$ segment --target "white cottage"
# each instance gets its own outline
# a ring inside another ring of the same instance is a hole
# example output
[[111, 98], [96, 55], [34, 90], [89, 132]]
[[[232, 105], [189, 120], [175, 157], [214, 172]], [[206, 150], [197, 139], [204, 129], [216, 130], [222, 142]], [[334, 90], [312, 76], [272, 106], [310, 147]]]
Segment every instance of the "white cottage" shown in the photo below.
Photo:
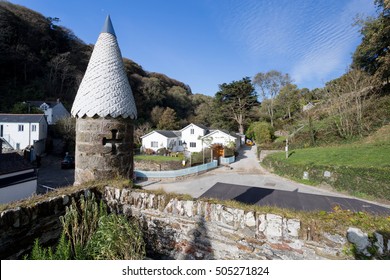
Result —
[[185, 146], [187, 151], [192, 152], [199, 152], [213, 144], [222, 144], [224, 147], [233, 142], [237, 150], [241, 145], [240, 136], [236, 134], [232, 134], [222, 130], [209, 130], [205, 125], [195, 124], [191, 123], [179, 131], [155, 130], [141, 137], [142, 141], [142, 149], [150, 149], [155, 152], [162, 148], [166, 148], [174, 152], [179, 152], [183, 151]]
[[42, 114], [0, 114], [0, 136], [4, 143], [9, 146], [13, 149], [20, 150], [24, 149], [30, 145], [34, 145], [35, 151], [38, 154], [44, 152], [45, 147], [45, 143], [47, 136], [47, 132], [48, 124], [44, 115]]
[[204, 148], [202, 144], [202, 137], [203, 137], [209, 132], [208, 128], [204, 126], [199, 124], [194, 124], [192, 123], [180, 130], [181, 134], [181, 140], [186, 144], [188, 152], [200, 152]]
[[179, 152], [183, 151], [183, 148], [181, 138], [181, 131], [155, 130], [141, 137], [142, 141], [142, 146], [143, 150], [150, 149], [155, 152], [162, 148], [166, 148], [174, 152]]
[[216, 144], [220, 144], [224, 146], [228, 146], [232, 143], [234, 143], [235, 147], [235, 149], [238, 149], [241, 145], [241, 137], [236, 134], [232, 134], [226, 131], [220, 130], [213, 130], [208, 134], [201, 138], [206, 143], [210, 145]]
[[35, 107], [36, 108], [40, 110], [45, 114], [47, 121], [49, 125], [55, 124], [58, 120], [65, 118], [70, 117], [70, 113], [68, 111], [64, 106], [58, 99], [56, 102], [40, 101], [28, 101], [29, 106]]

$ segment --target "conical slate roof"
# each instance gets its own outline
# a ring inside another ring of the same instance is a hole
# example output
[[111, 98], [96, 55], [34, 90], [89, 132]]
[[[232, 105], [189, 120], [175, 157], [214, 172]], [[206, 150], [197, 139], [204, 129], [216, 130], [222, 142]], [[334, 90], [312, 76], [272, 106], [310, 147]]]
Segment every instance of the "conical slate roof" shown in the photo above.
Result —
[[114, 118], [119, 117], [137, 119], [137, 111], [133, 95], [126, 73], [114, 30], [109, 15], [106, 19], [102, 32], [99, 36], [90, 59], [87, 69], [79, 88], [71, 111], [72, 115], [80, 118], [85, 116], [92, 117], [96, 115], [100, 117], [110, 116]]

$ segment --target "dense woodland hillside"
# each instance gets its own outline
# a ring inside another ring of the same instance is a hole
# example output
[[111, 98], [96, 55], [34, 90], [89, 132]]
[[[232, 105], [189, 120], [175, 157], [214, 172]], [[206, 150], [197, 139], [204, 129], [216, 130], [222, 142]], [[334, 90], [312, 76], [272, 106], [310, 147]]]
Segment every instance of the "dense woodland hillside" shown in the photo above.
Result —
[[[61, 19], [46, 17], [27, 8], [0, 0], [0, 89], [1, 95], [0, 112], [12, 112], [16, 103], [31, 100], [54, 100], [58, 98], [70, 109], [87, 66], [93, 47], [86, 44], [76, 37], [71, 30], [59, 25]], [[187, 119], [196, 119], [195, 112], [200, 104], [200, 97], [193, 95], [189, 86], [179, 81], [170, 78], [163, 74], [145, 71], [142, 67], [130, 59], [124, 58], [125, 65], [137, 105], [139, 122], [151, 122], [154, 127], [159, 123], [153, 123], [151, 115], [152, 109], [164, 111], [168, 107], [174, 110], [168, 113], [175, 112], [177, 120], [187, 123]], [[176, 125], [180, 125], [179, 121]]]

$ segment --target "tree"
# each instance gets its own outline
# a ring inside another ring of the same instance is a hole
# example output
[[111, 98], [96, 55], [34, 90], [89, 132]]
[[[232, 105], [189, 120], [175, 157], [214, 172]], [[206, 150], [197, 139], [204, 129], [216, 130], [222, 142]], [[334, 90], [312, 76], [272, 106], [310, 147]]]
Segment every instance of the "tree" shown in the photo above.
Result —
[[16, 114], [43, 114], [43, 112], [37, 108], [32, 106], [27, 102], [19, 102], [14, 104], [11, 110], [11, 113]]
[[239, 81], [234, 81], [229, 84], [224, 83], [224, 84], [219, 85], [219, 90], [215, 96], [215, 100], [219, 113], [221, 113], [221, 117], [226, 117], [229, 119], [234, 120], [238, 127], [239, 132], [243, 134], [247, 119], [252, 108], [254, 106], [258, 104], [257, 100], [257, 96], [254, 88], [249, 78], [246, 77]]
[[255, 122], [250, 125], [250, 126], [247, 131], [246, 136], [256, 141], [257, 144], [261, 144], [270, 143], [273, 137], [273, 131], [268, 122]]
[[135, 128], [134, 133], [134, 143], [139, 146], [143, 145], [142, 144], [142, 140], [141, 137], [145, 135], [151, 131], [152, 130], [151, 125], [147, 122], [145, 123], [140, 124]]
[[189, 121], [195, 123], [202, 124], [206, 126], [210, 126], [212, 124], [214, 116], [213, 103], [214, 100], [213, 97], [200, 94], [195, 94], [191, 96], [191, 102], [192, 106], [194, 109], [194, 115], [190, 116]]
[[152, 122], [153, 126], [155, 126], [155, 128], [158, 124], [162, 115], [163, 114], [165, 109], [164, 108], [159, 106], [155, 106], [152, 110], [150, 114], [150, 118]]
[[167, 107], [174, 108], [177, 114], [180, 119], [185, 119], [190, 112], [191, 114], [192, 108], [191, 103], [188, 92], [183, 88], [179, 86], [174, 86], [170, 88], [169, 88], [167, 92], [166, 99], [164, 103], [165, 107]]
[[287, 85], [283, 87], [280, 91], [279, 95], [277, 96], [277, 100], [278, 106], [282, 109], [283, 109], [285, 115], [287, 115], [290, 120], [292, 116], [292, 112], [297, 110], [299, 109], [300, 91], [296, 85], [292, 84], [287, 84]]
[[166, 108], [161, 116], [160, 120], [158, 123], [157, 128], [163, 130], [174, 130], [179, 128], [179, 124], [177, 118], [176, 113], [173, 109], [168, 107], [169, 108]]
[[55, 132], [59, 135], [58, 136], [64, 140], [64, 147], [65, 151], [69, 152], [73, 152], [75, 150], [76, 130], [76, 119], [72, 117], [67, 117], [61, 119], [57, 121], [54, 127]]
[[263, 101], [268, 100], [270, 101], [266, 103], [267, 114], [268, 113], [272, 127], [274, 127], [275, 99], [279, 93], [282, 88], [292, 82], [288, 74], [283, 74], [278, 71], [272, 70], [266, 73], [260, 73], [256, 74], [253, 80], [254, 84], [257, 85], [260, 90], [261, 95]]
[[376, 18], [358, 19], [357, 24], [361, 26], [360, 32], [363, 36], [362, 43], [357, 48], [353, 56], [353, 64], [354, 68], [363, 70], [371, 75], [374, 75], [380, 79], [388, 81], [390, 74], [390, 56], [389, 52], [390, 40], [390, 1], [376, 0], [375, 3], [379, 11], [378, 17]]
[[362, 136], [364, 130], [368, 128], [367, 121], [364, 117], [368, 104], [374, 95], [375, 91], [374, 87], [375, 83], [373, 79], [366, 73], [359, 70], [351, 70], [338, 79], [328, 82], [325, 89], [327, 92], [327, 103], [326, 109], [328, 113], [333, 119], [339, 135], [344, 138], [350, 138], [357, 135]]

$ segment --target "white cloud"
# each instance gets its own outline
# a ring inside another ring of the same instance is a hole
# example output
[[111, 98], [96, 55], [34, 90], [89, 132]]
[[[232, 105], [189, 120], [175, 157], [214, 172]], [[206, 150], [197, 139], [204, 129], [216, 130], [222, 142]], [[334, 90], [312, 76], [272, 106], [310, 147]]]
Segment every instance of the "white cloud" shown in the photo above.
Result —
[[244, 0], [240, 1], [231, 1], [219, 10], [221, 30], [229, 39], [237, 44], [239, 50], [259, 63], [267, 63], [267, 70], [282, 68], [289, 72], [297, 84], [311, 83], [315, 80], [319, 84], [325, 81], [333, 74], [333, 78], [343, 73], [351, 60], [351, 55], [358, 42], [359, 35], [358, 28], [352, 26], [354, 17], [359, 13], [371, 14], [375, 11], [372, 1], [363, 0], [335, 1], [313, 1], [301, 0], [295, 1], [285, 0], [275, 1], [269, 0], [263, 1]]

